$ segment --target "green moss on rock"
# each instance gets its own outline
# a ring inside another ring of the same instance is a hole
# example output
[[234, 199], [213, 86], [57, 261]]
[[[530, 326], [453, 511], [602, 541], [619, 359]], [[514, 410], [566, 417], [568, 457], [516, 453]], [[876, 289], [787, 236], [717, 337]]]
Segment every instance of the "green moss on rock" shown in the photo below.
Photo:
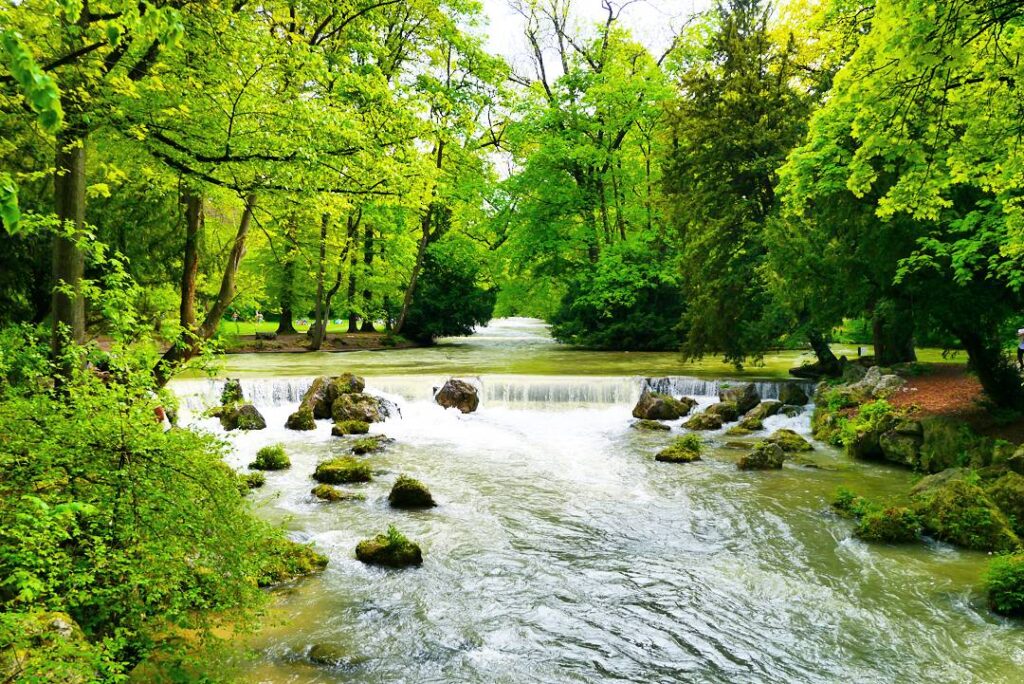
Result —
[[365, 496], [359, 493], [347, 492], [327, 484], [319, 484], [311, 490], [311, 494], [316, 498], [328, 502], [351, 501], [360, 501], [365, 500]]
[[867, 514], [876, 508], [869, 500], [844, 487], [840, 487], [836, 492], [830, 505], [831, 509], [838, 515], [845, 518], [857, 519]]
[[990, 608], [997, 613], [1012, 617], [1024, 617], [1024, 552], [1015, 554], [998, 556], [991, 561], [987, 571], [983, 577], [983, 583]]
[[855, 536], [866, 541], [888, 543], [908, 543], [918, 539], [922, 527], [916, 514], [908, 508], [895, 506], [879, 510], [869, 511], [861, 517], [854, 532]]
[[634, 418], [653, 420], [675, 420], [689, 414], [696, 402], [688, 398], [677, 399], [667, 394], [653, 391], [645, 388], [632, 412]]
[[371, 539], [360, 541], [356, 548], [356, 556], [358, 560], [368, 564], [397, 568], [422, 565], [422, 553], [419, 546], [407, 538], [393, 526], [389, 526], [387, 533], [378, 535]]
[[722, 416], [707, 412], [703, 412], [691, 417], [684, 425], [685, 428], [696, 431], [713, 430], [720, 429], [723, 424]]
[[313, 476], [316, 481], [327, 484], [340, 484], [371, 481], [372, 473], [370, 466], [365, 462], [350, 456], [345, 456], [331, 459], [318, 464]]
[[332, 435], [337, 436], [341, 436], [361, 434], [367, 434], [369, 430], [369, 423], [358, 420], [345, 420], [335, 423], [332, 429]]
[[383, 421], [386, 416], [382, 401], [377, 397], [366, 394], [354, 393], [356, 394], [340, 394], [333, 402], [331, 406], [331, 414], [336, 424], [348, 421], [359, 421], [370, 423]]
[[1018, 537], [1024, 538], [1024, 477], [1012, 471], [1005, 474], [986, 487], [986, 493], [992, 501], [1006, 516]]
[[701, 454], [704, 448], [703, 441], [696, 434], [688, 434], [674, 440], [670, 445], [656, 454], [655, 460], [660, 462], [677, 463], [688, 463], [701, 460]]
[[266, 446], [260, 449], [257, 453], [255, 460], [249, 464], [249, 468], [256, 470], [282, 470], [290, 467], [290, 460], [281, 444]]
[[298, 410], [289, 415], [286, 421], [285, 427], [292, 430], [303, 431], [315, 430], [316, 426], [314, 415], [312, 410], [306, 406], [301, 406]]
[[653, 431], [670, 431], [670, 426], [656, 420], [642, 419], [632, 423], [631, 426], [635, 429]]
[[790, 453], [812, 451], [813, 447], [809, 442], [792, 430], [788, 429], [778, 429], [764, 440], [772, 444], [776, 444], [785, 452]]
[[242, 482], [246, 489], [248, 490], [260, 488], [264, 486], [266, 482], [266, 476], [261, 472], [253, 472], [242, 475]]
[[259, 586], [269, 586], [283, 582], [293, 578], [314, 573], [326, 567], [328, 560], [325, 556], [319, 553], [310, 545], [300, 544], [282, 536], [269, 539], [264, 553], [266, 560], [257, 579]]
[[1020, 543], [1007, 518], [979, 486], [971, 481], [972, 477], [953, 477], [917, 493], [912, 498], [913, 511], [920, 517], [924, 530], [939, 539], [967, 548], [985, 551], [1004, 551], [1016, 549]]
[[390, 491], [388, 499], [391, 506], [397, 508], [414, 509], [435, 507], [437, 505], [427, 487], [419, 481], [401, 473]]
[[742, 456], [737, 463], [737, 468], [741, 470], [758, 470], [781, 469], [785, 456], [783, 449], [777, 444], [766, 441], [759, 441], [752, 451]]
[[266, 423], [264, 417], [252, 404], [244, 403], [225, 406], [220, 416], [221, 425], [228, 432], [236, 429], [248, 431], [266, 429]]
[[351, 448], [352, 454], [361, 455], [371, 453], [383, 450], [386, 444], [392, 440], [383, 435], [372, 435], [374, 436], [365, 437], [357, 439], [352, 442]]
[[705, 411], [706, 414], [718, 415], [723, 423], [736, 421], [738, 419], [740, 412], [736, 403], [729, 401], [723, 401], [709, 406]]

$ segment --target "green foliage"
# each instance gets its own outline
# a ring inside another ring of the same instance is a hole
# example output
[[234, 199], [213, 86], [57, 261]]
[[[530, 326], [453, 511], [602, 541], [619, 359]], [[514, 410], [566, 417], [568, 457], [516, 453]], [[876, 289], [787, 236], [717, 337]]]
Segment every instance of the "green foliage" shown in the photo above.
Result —
[[250, 468], [258, 470], [282, 470], [290, 467], [291, 463], [284, 449], [283, 445], [269, 445], [261, 448], [257, 453], [255, 460], [249, 464]]
[[1011, 528], [1007, 518], [978, 485], [967, 478], [955, 478], [915, 495], [913, 501], [913, 509], [920, 518], [925, 531], [941, 539], [967, 548], [988, 551], [1004, 551], [1013, 550], [1020, 546], [1020, 541]]
[[875, 511], [879, 508], [867, 499], [844, 487], [840, 487], [836, 491], [830, 504], [833, 511], [844, 517], [859, 519], [871, 512]]
[[349, 456], [327, 460], [317, 465], [313, 478], [319, 482], [327, 484], [339, 484], [361, 482], [368, 482], [372, 477], [372, 471], [368, 463]]
[[879, 433], [889, 429], [903, 416], [904, 412], [897, 409], [884, 399], [862, 404], [854, 415], [841, 423], [839, 441], [845, 446], [849, 448], [865, 433]]
[[445, 244], [439, 244], [429, 249], [402, 334], [422, 343], [430, 343], [438, 337], [470, 335], [476, 326], [485, 324], [490, 320], [496, 299], [496, 291], [479, 286], [480, 269], [472, 254], [464, 252]]
[[999, 555], [991, 561], [987, 571], [983, 577], [983, 582], [990, 607], [996, 612], [1004, 615], [1017, 617], [1024, 616], [1024, 554]]
[[684, 298], [673, 274], [666, 269], [665, 256], [658, 258], [656, 250], [645, 244], [630, 242], [615, 245], [604, 251], [596, 263], [571, 281], [559, 307], [550, 318], [552, 335], [559, 341], [596, 349], [651, 350], [673, 350], [679, 347], [680, 339], [676, 327], [684, 309]]
[[889, 543], [903, 543], [917, 541], [921, 528], [919, 520], [915, 513], [906, 507], [889, 507], [878, 510], [870, 510], [862, 513], [855, 529], [855, 536], [866, 541]]

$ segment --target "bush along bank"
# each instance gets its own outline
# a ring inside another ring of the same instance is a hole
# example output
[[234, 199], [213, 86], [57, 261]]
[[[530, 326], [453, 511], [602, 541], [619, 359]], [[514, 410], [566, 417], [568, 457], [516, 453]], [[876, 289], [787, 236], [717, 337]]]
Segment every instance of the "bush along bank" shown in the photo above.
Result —
[[897, 373], [876, 367], [850, 371], [842, 382], [821, 385], [816, 394], [812, 425], [815, 438], [844, 449], [850, 458], [890, 463], [914, 469], [924, 475], [897, 504], [879, 504], [842, 489], [831, 504], [834, 511], [855, 521], [854, 535], [869, 542], [908, 543], [924, 535], [965, 548], [997, 554], [983, 580], [991, 609], [1005, 615], [1024, 616], [1024, 447], [975, 433], [967, 424], [948, 417], [922, 415], [912, 408], [898, 407], [889, 401], [905, 382]]

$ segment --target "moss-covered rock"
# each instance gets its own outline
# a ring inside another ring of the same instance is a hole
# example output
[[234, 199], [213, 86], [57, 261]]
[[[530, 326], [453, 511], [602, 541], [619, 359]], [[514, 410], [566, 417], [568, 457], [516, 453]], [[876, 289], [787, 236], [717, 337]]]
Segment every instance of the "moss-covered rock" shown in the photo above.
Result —
[[748, 412], [747, 416], [743, 417], [738, 424], [739, 427], [751, 432], [764, 429], [763, 419], [761, 417], [754, 415], [750, 415]]
[[236, 429], [245, 431], [254, 430], [261, 430], [266, 428], [266, 421], [260, 412], [251, 404], [245, 403], [226, 406], [220, 416], [221, 425], [228, 432]]
[[349, 658], [347, 652], [341, 647], [333, 644], [319, 643], [312, 646], [309, 650], [306, 656], [309, 661], [316, 665], [331, 667], [337, 666], [348, 662]]
[[227, 379], [222, 390], [220, 400], [221, 406], [227, 406], [233, 404], [244, 402], [242, 387], [238, 379]]
[[702, 412], [691, 417], [684, 425], [685, 428], [696, 431], [715, 430], [723, 427], [723, 421], [721, 416], [707, 412]]
[[326, 386], [325, 398], [328, 405], [332, 404], [335, 399], [344, 394], [359, 394], [364, 392], [365, 386], [365, 379], [352, 373], [345, 373], [329, 379]]
[[858, 519], [877, 508], [866, 498], [858, 495], [848, 489], [841, 487], [836, 492], [830, 504], [831, 510], [841, 517], [852, 519]]
[[316, 426], [314, 415], [311, 409], [305, 406], [301, 406], [298, 410], [289, 415], [284, 426], [288, 429], [299, 431], [305, 431], [314, 430]]
[[806, 405], [809, 401], [809, 397], [800, 385], [793, 383], [785, 383], [780, 387], [779, 396], [779, 400], [783, 405], [802, 406]]
[[1006, 458], [1005, 464], [1008, 469], [1019, 474], [1024, 475], [1024, 446], [1022, 446], [1015, 450], [1013, 454]]
[[735, 402], [719, 402], [708, 407], [704, 413], [709, 413], [720, 417], [723, 423], [732, 422], [738, 419], [740, 412]]
[[688, 434], [674, 440], [671, 444], [657, 453], [655, 457], [655, 461], [673, 463], [688, 463], [701, 460], [701, 454], [704, 448], [703, 441], [696, 434]]
[[781, 469], [785, 456], [783, 449], [777, 444], [765, 441], [757, 442], [752, 451], [742, 456], [737, 463], [737, 468], [741, 470], [756, 470]]
[[776, 400], [765, 400], [743, 415], [743, 420], [760, 421], [777, 414], [781, 411], [783, 404]]
[[923, 440], [923, 430], [920, 423], [916, 421], [903, 421], [897, 424], [895, 428], [883, 433], [879, 436], [879, 447], [885, 460], [910, 467], [917, 467], [920, 461], [920, 451]]
[[804, 408], [802, 406], [792, 405], [783, 405], [778, 413], [787, 417], [792, 418], [800, 415], [804, 412]]
[[353, 454], [360, 455], [371, 453], [383, 450], [386, 444], [393, 441], [384, 435], [374, 435], [354, 440], [351, 445], [351, 450]]
[[356, 548], [356, 556], [358, 560], [368, 564], [397, 568], [422, 565], [422, 553], [420, 547], [402, 534], [393, 526], [389, 526], [387, 533], [378, 535], [372, 539], [364, 540], [359, 543]]
[[332, 405], [332, 417], [337, 424], [346, 421], [361, 421], [367, 423], [382, 422], [387, 416], [387, 411], [380, 398], [366, 394], [342, 394], [335, 399]]
[[636, 418], [650, 420], [676, 420], [689, 414], [696, 402], [688, 398], [677, 399], [669, 395], [645, 388], [631, 414]]
[[917, 516], [910, 508], [895, 506], [878, 510], [869, 511], [861, 517], [854, 532], [855, 536], [866, 541], [888, 543], [906, 543], [916, 541], [920, 535], [921, 525]]
[[983, 582], [989, 605], [994, 612], [1011, 617], [1024, 617], [1024, 552], [1015, 554], [999, 556], [991, 561], [988, 569], [983, 578]]
[[332, 429], [332, 435], [336, 436], [357, 435], [363, 435], [368, 433], [370, 425], [366, 422], [358, 420], [345, 420], [335, 423]]
[[756, 387], [753, 383], [747, 383], [742, 385], [723, 387], [719, 393], [719, 400], [723, 403], [731, 403], [735, 404], [738, 415], [746, 413], [758, 405], [761, 399]]
[[809, 442], [792, 430], [788, 429], [779, 429], [772, 433], [765, 441], [776, 444], [785, 452], [790, 453], [812, 451], [813, 447]]
[[811, 420], [812, 435], [818, 440], [836, 446], [841, 446], [841, 440], [843, 419], [840, 413], [825, 406], [817, 405], [814, 410]]
[[479, 398], [477, 390], [473, 385], [463, 380], [451, 378], [435, 394], [435, 402], [445, 408], [456, 408], [462, 413], [470, 413], [476, 411], [479, 405]]
[[311, 490], [311, 494], [316, 498], [320, 500], [329, 502], [350, 501], [360, 501], [365, 500], [365, 494], [349, 492], [337, 489], [337, 488], [327, 484], [319, 484]]
[[328, 460], [318, 464], [313, 476], [316, 481], [327, 484], [340, 484], [371, 481], [372, 472], [368, 463], [352, 457], [347, 456]]
[[631, 427], [635, 429], [653, 431], [668, 431], [671, 429], [669, 425], [655, 420], [643, 419], [631, 423]]
[[967, 548], [985, 551], [1006, 551], [1016, 549], [1020, 543], [1007, 518], [1003, 513], [978, 485], [971, 481], [972, 476], [951, 477], [941, 482], [936, 482], [912, 495], [912, 508], [920, 518], [924, 530], [939, 539]]
[[240, 478], [241, 485], [247, 490], [257, 489], [266, 485], [266, 476], [261, 472], [256, 472], [246, 473], [241, 475]]
[[758, 429], [752, 429], [745, 427], [741, 424], [737, 424], [730, 427], [723, 433], [727, 436], [734, 437], [739, 437], [748, 436], [754, 433]]
[[964, 466], [980, 468], [991, 464], [994, 443], [991, 439], [979, 436], [961, 421], [942, 417], [930, 417], [921, 421], [923, 432], [923, 439], [920, 449], [919, 468], [925, 472], [936, 473], [951, 467]]
[[427, 487], [419, 481], [401, 473], [394, 484], [389, 494], [388, 500], [392, 507], [408, 509], [431, 508], [437, 505]]
[[985, 488], [987, 494], [994, 504], [1005, 514], [1018, 537], [1024, 538], [1024, 477], [1010, 470]]
[[275, 537], [268, 540], [264, 552], [266, 558], [257, 580], [258, 586], [269, 586], [283, 582], [293, 578], [314, 573], [326, 567], [328, 560], [325, 556], [317, 552], [311, 545], [301, 544], [290, 540], [284, 537]]
[[269, 445], [261, 448], [257, 453], [255, 460], [249, 464], [249, 468], [256, 470], [280, 470], [289, 468], [291, 464], [289, 459], [282, 445]]

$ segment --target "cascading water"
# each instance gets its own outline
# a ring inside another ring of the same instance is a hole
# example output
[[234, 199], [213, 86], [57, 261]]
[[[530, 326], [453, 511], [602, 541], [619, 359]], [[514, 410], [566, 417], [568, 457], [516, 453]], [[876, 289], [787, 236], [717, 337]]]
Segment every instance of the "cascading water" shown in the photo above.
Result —
[[[274, 378], [241, 373], [243, 391], [267, 417], [268, 430], [224, 435], [233, 445], [229, 463], [243, 469], [260, 446], [280, 441], [291, 456], [292, 468], [271, 474], [252, 499], [264, 516], [285, 522], [294, 538], [312, 542], [331, 559], [326, 572], [297, 582], [278, 594], [268, 627], [245, 643], [258, 657], [239, 661], [244, 681], [265, 682], [918, 682], [1016, 682], [1024, 661], [1022, 629], [990, 617], [971, 590], [986, 558], [943, 546], [869, 547], [851, 537], [848, 523], [827, 514], [827, 500], [841, 484], [881, 500], [905, 489], [912, 475], [896, 469], [851, 461], [824, 445], [778, 472], [740, 472], [733, 463], [742, 451], [719, 431], [703, 435], [710, 450], [702, 462], [680, 466], [653, 462], [653, 454], [682, 431], [677, 420], [669, 433], [634, 430], [630, 410], [649, 376], [670, 378], [652, 386], [713, 403], [723, 380], [652, 371], [640, 354], [625, 373], [621, 358], [609, 363], [607, 374], [566, 375], [565, 368], [596, 367], [587, 353], [555, 350], [538, 323], [498, 323], [458, 346], [422, 351], [426, 359], [446, 358], [444, 363], [413, 363], [407, 352], [372, 356], [366, 389], [399, 403], [402, 414], [370, 428], [396, 439], [384, 452], [368, 456], [376, 474], [372, 482], [351, 488], [366, 495], [364, 502], [321, 504], [309, 494], [317, 461], [346, 451], [347, 439], [330, 437], [330, 421], [321, 421], [313, 432], [290, 432], [282, 426], [314, 375], [362, 370], [360, 354], [332, 355], [312, 369], [304, 355], [276, 355]], [[419, 570], [391, 571], [363, 566], [352, 555], [357, 541], [383, 531], [391, 523], [424, 546], [425, 562]], [[181, 380], [172, 385], [182, 399], [184, 420], [219, 433], [217, 420], [200, 418], [200, 410], [218, 401], [222, 380]], [[399, 472], [413, 475], [428, 485], [441, 506], [428, 512], [390, 510], [386, 494]], [[478, 384], [482, 399], [479, 411], [466, 415], [433, 404], [432, 391], [454, 371]], [[513, 373], [459, 372], [462, 355], [493, 359], [495, 347]], [[535, 354], [563, 354], [560, 374], [536, 374], [530, 360]], [[342, 655], [334, 666], [312, 663], [308, 651], [316, 644], [328, 644]], [[793, 418], [771, 417], [765, 431], [785, 425], [808, 432], [808, 411]], [[237, 368], [253, 369], [260, 359], [228, 359]], [[778, 389], [773, 383], [758, 387], [767, 399]]]

